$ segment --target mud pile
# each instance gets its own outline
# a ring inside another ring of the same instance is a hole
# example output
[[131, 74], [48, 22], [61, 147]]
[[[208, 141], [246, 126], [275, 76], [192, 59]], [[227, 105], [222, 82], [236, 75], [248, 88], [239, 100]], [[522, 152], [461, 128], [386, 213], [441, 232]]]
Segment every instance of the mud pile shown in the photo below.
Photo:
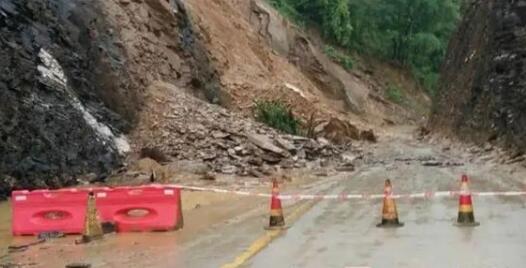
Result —
[[333, 145], [323, 138], [316, 140], [295, 136], [281, 134], [274, 130], [216, 105], [212, 105], [190, 96], [171, 84], [158, 82], [148, 88], [148, 92], [145, 97], [146, 105], [140, 115], [141, 124], [133, 133], [135, 151], [141, 151], [148, 156], [162, 162], [178, 162], [182, 160], [198, 161], [207, 165], [210, 170], [218, 173], [260, 177], [271, 174], [278, 169], [297, 168], [305, 167], [307, 163], [320, 160], [329, 161], [334, 164], [339, 164], [339, 168], [347, 167], [352, 168], [349, 162], [342, 161], [341, 153], [351, 149], [350, 144], [338, 146]]
[[526, 54], [524, 50], [526, 43], [526, 11], [524, 1], [491, 1], [471, 1], [466, 4], [466, 13], [458, 31], [451, 41], [442, 74], [441, 85], [434, 103], [433, 114], [430, 124], [432, 128], [441, 129], [465, 139], [469, 139], [478, 142], [494, 141], [508, 147], [514, 151], [523, 153], [526, 148], [526, 104], [525, 100], [526, 96], [526, 67]]

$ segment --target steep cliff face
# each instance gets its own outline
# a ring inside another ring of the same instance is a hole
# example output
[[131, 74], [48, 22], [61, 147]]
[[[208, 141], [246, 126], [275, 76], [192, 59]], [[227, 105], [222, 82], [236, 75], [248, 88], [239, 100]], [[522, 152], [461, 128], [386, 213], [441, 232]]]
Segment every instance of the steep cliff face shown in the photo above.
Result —
[[0, 4], [0, 200], [12, 188], [58, 187], [75, 183], [78, 175], [93, 173], [98, 177], [103, 177], [120, 164], [123, 156], [131, 149], [124, 134], [137, 124], [137, 115], [143, 106], [145, 89], [154, 81], [161, 80], [169, 82], [214, 101], [218, 100], [218, 83], [214, 81], [215, 74], [195, 37], [183, 6], [176, 1], [156, 0], [133, 1], [115, 0], [106, 1], [74, 0], [34, 0], [30, 1], [2, 0]]
[[520, 151], [526, 149], [526, 81], [526, 49], [526, 1], [504, 0], [487, 0], [483, 1], [472, 1], [466, 4], [464, 18], [459, 27], [458, 31], [451, 41], [442, 73], [441, 85], [435, 100], [430, 124], [431, 128], [440, 129], [464, 139], [468, 139], [478, 142], [495, 141], [512, 149]]
[[[96, 37], [97, 28], [104, 27], [104, 22], [96, 20], [97, 6], [83, 6], [81, 1], [20, 1], [2, 0], [0, 4], [0, 174], [0, 198], [11, 187], [56, 186], [74, 183], [73, 175], [88, 172], [104, 173], [119, 164], [120, 154], [128, 150], [127, 140], [119, 135], [126, 127], [125, 121], [117, 113], [105, 108], [100, 93], [127, 100], [115, 106], [115, 110], [126, 116], [133, 117], [134, 95], [124, 90], [119, 83], [125, 80], [127, 73], [120, 68], [119, 50], [113, 46], [107, 33]], [[122, 79], [102, 79], [111, 74]]]

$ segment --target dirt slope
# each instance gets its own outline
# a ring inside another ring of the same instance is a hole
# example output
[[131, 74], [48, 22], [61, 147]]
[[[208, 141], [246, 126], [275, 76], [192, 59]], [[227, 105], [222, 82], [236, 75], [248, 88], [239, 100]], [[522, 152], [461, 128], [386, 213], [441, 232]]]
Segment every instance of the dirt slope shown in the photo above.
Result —
[[385, 118], [396, 120], [408, 115], [405, 111], [383, 99], [380, 88], [376, 87], [359, 70], [349, 73], [329, 59], [321, 50], [319, 42], [313, 42], [310, 36], [304, 33], [282, 17], [264, 1], [254, 0], [249, 1], [235, 0], [196, 0], [187, 2], [194, 23], [218, 72], [223, 91], [229, 96], [228, 106], [248, 111], [255, 99], [268, 98], [279, 98], [288, 101], [299, 115], [306, 118], [314, 111], [322, 118], [336, 117], [345, 121], [349, 120], [361, 128], [366, 128], [382, 123]]
[[[320, 135], [344, 145], [355, 139], [376, 139], [369, 128], [379, 133], [383, 124], [415, 119], [413, 113], [386, 100], [383, 96], [385, 81], [379, 78], [385, 68], [375, 69], [362, 62], [357, 69], [349, 73], [322, 53], [323, 43], [293, 26], [263, 1], [227, 0], [133, 0], [89, 0], [25, 1], [3, 0], [0, 4], [0, 69], [0, 152], [0, 199], [13, 188], [56, 187], [88, 180], [103, 180], [120, 166], [127, 155], [132, 160], [146, 145], [169, 149], [159, 152], [171, 156], [183, 155], [166, 139], [153, 139], [167, 134], [171, 137], [179, 135], [173, 125], [183, 124], [184, 120], [161, 125], [144, 135], [143, 130], [150, 129], [150, 122], [159, 115], [172, 111], [169, 104], [158, 105], [148, 92], [154, 83], [161, 81], [203, 100], [222, 105], [235, 113], [239, 112], [251, 121], [253, 101], [261, 99], [280, 99], [290, 104], [296, 114], [305, 120], [313, 115], [313, 124]], [[188, 101], [188, 109], [198, 112], [204, 102]], [[250, 132], [268, 133], [260, 124], [250, 124]], [[219, 151], [220, 159], [229, 153], [227, 148]], [[205, 129], [204, 135], [212, 135], [214, 129]], [[322, 139], [314, 142], [325, 147], [326, 140]], [[200, 158], [202, 154], [194, 154], [186, 158]], [[203, 148], [193, 147], [183, 149], [199, 151]], [[311, 156], [307, 154], [308, 159], [319, 159], [318, 155]], [[279, 162], [269, 157], [266, 162]], [[305, 157], [301, 154], [296, 162]], [[288, 162], [285, 166], [297, 164]]]

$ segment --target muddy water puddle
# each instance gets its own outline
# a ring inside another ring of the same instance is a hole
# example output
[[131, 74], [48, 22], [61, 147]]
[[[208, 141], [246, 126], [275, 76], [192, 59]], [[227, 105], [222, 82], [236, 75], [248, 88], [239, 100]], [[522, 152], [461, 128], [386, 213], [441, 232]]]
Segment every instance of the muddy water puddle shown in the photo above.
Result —
[[[103, 240], [84, 245], [76, 245], [75, 241], [79, 236], [68, 236], [64, 238], [54, 239], [41, 244], [35, 245], [21, 251], [7, 254], [7, 248], [11, 245], [24, 245], [36, 241], [36, 237], [11, 237], [11, 208], [8, 202], [0, 202], [0, 266], [7, 264], [12, 264], [16, 267], [63, 267], [71, 263], [89, 263], [93, 267], [196, 267], [192, 264], [202, 264], [206, 267], [214, 267], [227, 262], [248, 243], [264, 230], [260, 227], [268, 222], [268, 199], [264, 198], [220, 194], [204, 192], [186, 192], [182, 197], [185, 227], [180, 231], [151, 233], [130, 233], [112, 234], [105, 236]], [[286, 192], [309, 191], [319, 188], [320, 181], [303, 179], [302, 183], [289, 187], [284, 187]], [[251, 190], [257, 192], [266, 192], [269, 188], [265, 185], [260, 188]], [[230, 233], [223, 237], [223, 232]], [[231, 248], [236, 245], [235, 251]]]
[[141, 267], [146, 264], [156, 262], [158, 258], [162, 256], [176, 259], [175, 255], [179, 254], [179, 242], [182, 238], [183, 232], [162, 232], [144, 233], [110, 234], [105, 236], [103, 240], [83, 245], [78, 245], [74, 242], [80, 237], [75, 235], [70, 235], [64, 238], [54, 239], [12, 252], [7, 251], [9, 246], [21, 246], [36, 242], [38, 238], [31, 236], [13, 237], [11, 233], [11, 208], [9, 202], [0, 202], [0, 266], [5, 265], [17, 267], [63, 267], [70, 263], [88, 263], [95, 267]]
[[[16, 265], [15, 267], [63, 267], [70, 263], [88, 263], [95, 267], [165, 267], [164, 264], [180, 267], [186, 267], [184, 259], [192, 259], [201, 258], [200, 254], [188, 252], [188, 243], [193, 243], [198, 240], [206, 244], [206, 236], [199, 240], [197, 238], [208, 232], [216, 235], [214, 223], [218, 224], [245, 220], [240, 216], [247, 212], [247, 217], [254, 216], [247, 211], [266, 211], [267, 199], [235, 197], [208, 193], [187, 193], [183, 198], [183, 202], [185, 218], [184, 230], [169, 232], [137, 233], [123, 233], [106, 235], [103, 240], [83, 245], [76, 245], [75, 241], [80, 236], [69, 235], [64, 238], [50, 240], [43, 243], [31, 246], [18, 252], [8, 253], [8, 247], [14, 245], [25, 245], [37, 241], [37, 237], [12, 237], [11, 232], [11, 208], [8, 202], [0, 202], [0, 266], [7, 264]], [[205, 262], [213, 261], [212, 258]]]

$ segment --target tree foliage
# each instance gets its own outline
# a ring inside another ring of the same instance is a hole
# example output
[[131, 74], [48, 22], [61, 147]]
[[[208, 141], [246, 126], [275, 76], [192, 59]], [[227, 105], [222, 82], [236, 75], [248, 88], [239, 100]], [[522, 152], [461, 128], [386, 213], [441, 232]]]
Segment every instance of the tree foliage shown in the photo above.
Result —
[[289, 10], [287, 15], [293, 14], [294, 19], [312, 22], [319, 24], [325, 36], [336, 41], [340, 45], [349, 45], [352, 31], [352, 27], [350, 21], [350, 12], [348, 2], [348, 0], [270, 0], [273, 5], [282, 11]]
[[459, 19], [461, 0], [270, 0], [276, 6], [285, 6], [295, 14], [296, 19], [318, 26], [330, 41], [342, 47], [397, 62], [411, 68], [415, 75], [426, 88], [432, 91], [438, 76], [438, 72], [446, 51], [450, 35], [454, 30]]

